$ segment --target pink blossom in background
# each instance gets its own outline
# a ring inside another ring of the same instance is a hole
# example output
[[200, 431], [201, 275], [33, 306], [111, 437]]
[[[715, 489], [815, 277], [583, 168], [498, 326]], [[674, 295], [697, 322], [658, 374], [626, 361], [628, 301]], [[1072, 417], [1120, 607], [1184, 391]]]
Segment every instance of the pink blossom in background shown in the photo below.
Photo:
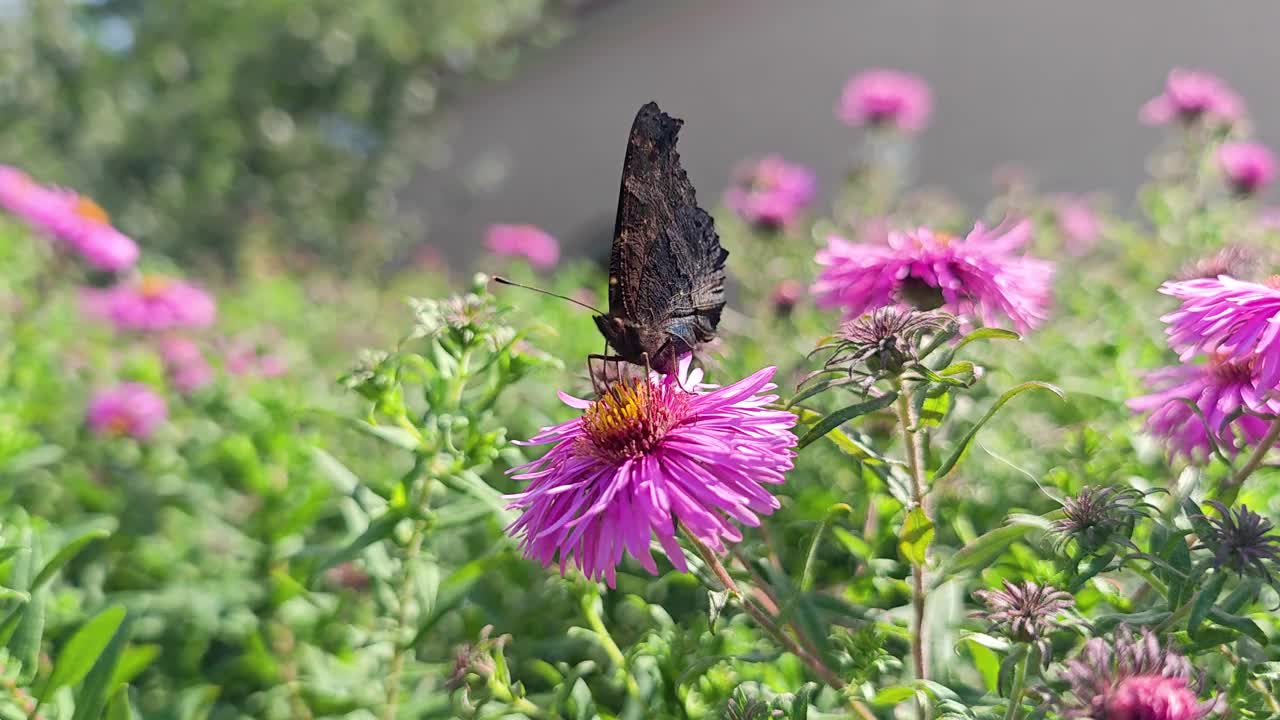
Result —
[[1163, 93], [1144, 104], [1140, 111], [1139, 117], [1145, 124], [1158, 125], [1167, 124], [1175, 120], [1188, 123], [1204, 119], [1227, 124], [1237, 121], [1244, 116], [1244, 104], [1238, 95], [1218, 77], [1203, 71], [1175, 68], [1169, 72]]
[[531, 481], [525, 491], [508, 498], [521, 515], [507, 530], [518, 540], [526, 556], [548, 566], [558, 559], [562, 574], [572, 563], [593, 580], [604, 579], [612, 588], [617, 566], [627, 552], [652, 574], [659, 572], [649, 548], [654, 534], [675, 568], [687, 572], [686, 560], [676, 537], [677, 523], [712, 550], [722, 554], [743, 536], [732, 520], [751, 526], [778, 508], [780, 502], [763, 487], [767, 484], [780, 484], [791, 467], [797, 438], [789, 431], [797, 419], [792, 414], [765, 407], [778, 398], [771, 393], [774, 368], [766, 368], [726, 388], [702, 384], [702, 370], [690, 370], [687, 356], [673, 375], [619, 382], [596, 402], [559, 395], [566, 404], [583, 412], [579, 418], [543, 429], [524, 445], [554, 444], [552, 449], [539, 459], [511, 470], [515, 479]]
[[124, 283], [103, 290], [87, 289], [82, 292], [82, 304], [88, 315], [109, 321], [120, 331], [150, 332], [203, 328], [212, 325], [216, 318], [216, 307], [212, 296], [198, 287], [177, 279], [159, 276], [146, 276], [134, 282]]
[[167, 370], [170, 380], [179, 391], [185, 394], [190, 394], [210, 384], [214, 378], [214, 372], [197, 343], [190, 338], [179, 336], [168, 336], [159, 341], [158, 350]]
[[496, 224], [489, 227], [485, 241], [486, 248], [494, 254], [503, 257], [517, 257], [526, 259], [533, 267], [542, 270], [550, 269], [558, 263], [560, 252], [559, 245], [556, 239], [536, 226], [515, 224]]
[[811, 290], [821, 308], [840, 308], [846, 318], [854, 318], [881, 307], [905, 303], [924, 310], [944, 307], [955, 314], [995, 325], [1006, 316], [1019, 331], [1037, 327], [1048, 315], [1054, 264], [1015, 253], [1031, 239], [1031, 224], [1026, 221], [1001, 225], [989, 230], [979, 222], [965, 238], [936, 233], [926, 227], [908, 232], [890, 231], [883, 242], [854, 243], [834, 235], [829, 238], [827, 247], [817, 253], [817, 263], [823, 268]]
[[[1165, 440], [1172, 454], [1197, 461], [1207, 460], [1212, 452], [1210, 430], [1214, 444], [1233, 455], [1239, 450], [1235, 437], [1238, 432], [1245, 447], [1254, 445], [1264, 437], [1271, 421], [1241, 411], [1280, 415], [1280, 401], [1256, 390], [1257, 374], [1254, 364], [1213, 359], [1203, 365], [1183, 365], [1168, 367], [1149, 373], [1145, 379], [1152, 393], [1132, 399], [1125, 404], [1134, 412], [1148, 414], [1147, 428], [1152, 434]], [[1189, 400], [1199, 411], [1199, 415], [1184, 402]], [[1232, 421], [1232, 414], [1241, 414]]]
[[1271, 183], [1275, 176], [1275, 159], [1273, 154], [1264, 144], [1253, 142], [1227, 142], [1219, 148], [1217, 155], [1218, 164], [1228, 183], [1238, 195], [1252, 195]]
[[1182, 301], [1178, 309], [1163, 316], [1170, 346], [1179, 353], [1184, 363], [1200, 353], [1211, 353], [1220, 360], [1251, 364], [1257, 372], [1255, 387], [1261, 392], [1274, 390], [1280, 382], [1280, 291], [1270, 286], [1221, 275], [1217, 278], [1167, 282], [1159, 290]]
[[800, 281], [788, 279], [783, 281], [776, 285], [771, 295], [772, 303], [776, 312], [783, 314], [790, 312], [804, 297], [806, 293], [806, 287]]
[[1137, 638], [1127, 627], [1121, 626], [1113, 642], [1096, 637], [1089, 640], [1075, 658], [1069, 661], [1063, 674], [1070, 687], [1071, 700], [1065, 709], [1067, 717], [1101, 720], [1198, 720], [1221, 713], [1226, 699], [1221, 697], [1200, 701], [1192, 680], [1198, 675], [1189, 660], [1172, 649], [1162, 648], [1158, 638], [1146, 629]]
[[1261, 210], [1258, 214], [1258, 223], [1264, 229], [1270, 231], [1275, 231], [1280, 230], [1280, 207], [1271, 207]]
[[15, 168], [0, 165], [0, 206], [47, 236], [60, 241], [83, 258], [89, 265], [98, 270], [116, 272], [132, 267], [138, 259], [140, 252], [135, 242], [112, 225], [105, 210], [88, 198], [71, 191], [43, 186]]
[[227, 371], [234, 375], [250, 375], [262, 378], [274, 378], [285, 374], [288, 370], [288, 364], [281, 354], [250, 338], [244, 337], [232, 341], [225, 351], [224, 362]]
[[1082, 256], [1089, 253], [1097, 243], [1101, 232], [1101, 223], [1096, 213], [1085, 199], [1073, 196], [1060, 196], [1055, 203], [1055, 215], [1059, 229], [1062, 234], [1066, 251], [1073, 256]]
[[123, 383], [97, 393], [90, 401], [86, 415], [87, 424], [96, 434], [112, 436], [123, 435], [146, 440], [167, 418], [167, 407], [164, 399], [148, 386], [140, 383]]
[[856, 126], [867, 125], [888, 125], [912, 133], [924, 130], [932, 110], [932, 94], [928, 84], [918, 75], [902, 71], [886, 69], [872, 69], [857, 74], [846, 84], [836, 110], [837, 116], [847, 124]]
[[787, 162], [780, 155], [770, 154], [759, 160], [742, 164], [735, 171], [730, 188], [725, 192], [724, 203], [747, 222], [769, 228], [785, 227], [794, 223], [814, 200], [817, 187], [815, 174], [804, 166]]

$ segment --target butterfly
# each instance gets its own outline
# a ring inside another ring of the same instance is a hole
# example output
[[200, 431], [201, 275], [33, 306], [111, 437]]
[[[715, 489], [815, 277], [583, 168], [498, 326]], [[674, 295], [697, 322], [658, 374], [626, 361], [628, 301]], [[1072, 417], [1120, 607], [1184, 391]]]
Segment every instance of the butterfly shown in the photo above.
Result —
[[632, 124], [624, 163], [609, 268], [609, 311], [592, 317], [614, 354], [593, 355], [589, 358], [610, 361], [620, 360], [668, 374], [674, 371], [680, 357], [714, 338], [725, 303], [725, 263], [729, 253], [721, 246], [711, 215], [696, 204], [695, 191], [682, 166], [675, 148], [682, 121], [661, 111], [656, 103], [650, 102], [641, 107]]

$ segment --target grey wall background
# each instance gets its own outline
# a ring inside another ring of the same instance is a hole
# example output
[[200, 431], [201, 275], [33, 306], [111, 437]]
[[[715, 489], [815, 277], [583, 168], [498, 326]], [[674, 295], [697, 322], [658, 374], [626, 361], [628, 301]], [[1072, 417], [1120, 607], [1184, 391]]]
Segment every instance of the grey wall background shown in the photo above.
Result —
[[557, 234], [569, 253], [606, 253], [629, 122], [638, 106], [651, 98], [687, 123], [681, 137], [681, 154], [702, 199], [714, 205], [734, 164], [744, 157], [775, 151], [816, 168], [826, 189], [839, 179], [858, 134], [837, 122], [831, 110], [847, 77], [869, 66], [899, 67], [923, 74], [934, 87], [935, 109], [932, 125], [922, 138], [919, 171], [922, 183], [946, 187], [972, 205], [989, 195], [992, 169], [1011, 163], [1026, 167], [1046, 190], [1108, 192], [1120, 208], [1131, 207], [1135, 185], [1143, 179], [1143, 158], [1161, 139], [1160, 131], [1137, 124], [1138, 107], [1159, 91], [1170, 66], [1202, 67], [1223, 77], [1244, 96], [1262, 141], [1280, 141], [1280, 2], [1164, 0], [1045, 2], [1033, 0], [609, 0], [585, 12], [571, 38], [528, 59], [512, 81], [476, 90], [457, 102], [447, 118], [450, 152], [435, 159], [406, 190], [405, 200], [424, 221], [424, 239], [459, 267], [476, 254], [485, 226], [492, 222], [530, 222]]

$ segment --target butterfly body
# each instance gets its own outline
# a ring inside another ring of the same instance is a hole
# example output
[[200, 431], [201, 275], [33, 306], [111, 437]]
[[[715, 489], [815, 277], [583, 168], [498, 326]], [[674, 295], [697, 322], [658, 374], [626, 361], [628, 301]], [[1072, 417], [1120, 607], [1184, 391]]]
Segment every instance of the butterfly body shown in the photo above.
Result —
[[713, 338], [725, 303], [725, 261], [728, 255], [719, 242], [711, 216], [697, 205], [694, 189], [681, 165], [675, 144], [682, 121], [665, 114], [652, 101], [639, 110], [632, 127], [624, 164], [610, 264], [608, 314], [595, 316], [595, 323], [616, 355], [611, 357], [666, 373], [673, 372], [680, 357]]

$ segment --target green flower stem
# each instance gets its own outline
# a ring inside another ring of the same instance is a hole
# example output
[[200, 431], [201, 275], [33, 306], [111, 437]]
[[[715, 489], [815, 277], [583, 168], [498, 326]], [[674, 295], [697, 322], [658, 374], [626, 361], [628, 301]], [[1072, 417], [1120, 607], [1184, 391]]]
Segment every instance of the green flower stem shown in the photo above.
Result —
[[[910, 397], [905, 381], [899, 380], [898, 387], [897, 409], [899, 422], [902, 428], [908, 464], [912, 482], [912, 503], [927, 515], [925, 500], [927, 486], [922, 448], [912, 430], [917, 425], [911, 407]], [[925, 655], [926, 640], [925, 635], [925, 614], [927, 589], [924, 564], [912, 564], [913, 588], [912, 598], [913, 612], [911, 646], [913, 665], [916, 679], [927, 680], [927, 663]]]
[[525, 697], [516, 697], [509, 688], [498, 682], [490, 675], [486, 683], [494, 698], [509, 705], [514, 709], [530, 717], [537, 718], [547, 717], [544, 712]]
[[1031, 654], [1028, 648], [1016, 666], [1007, 709], [1004, 716], [1005, 720], [1016, 720], [1020, 714], [1022, 701], [1025, 691], [1026, 677]]
[[394, 650], [386, 682], [386, 698], [382, 715], [382, 720], [394, 720], [398, 707], [401, 679], [407, 654], [410, 648], [401, 643], [399, 635], [409, 623], [409, 607], [414, 584], [414, 572], [425, 535], [423, 522], [415, 520], [411, 536], [404, 555], [402, 571], [397, 590], [397, 612], [395, 629]]
[[1253, 472], [1262, 465], [1266, 455], [1280, 439], [1280, 418], [1276, 418], [1273, 423], [1244, 466], [1228, 479], [1219, 484], [1215, 498], [1229, 508], [1233, 505], [1244, 483]]
[[590, 593], [582, 595], [580, 603], [584, 615], [591, 629], [596, 635], [610, 659], [623, 677], [628, 693], [635, 698], [640, 699], [640, 688], [628, 668], [628, 663], [623, 653], [612, 637], [604, 623], [596, 607], [597, 594]]
[[[848, 685], [818, 657], [801, 646], [797, 640], [788, 634], [755, 602], [745, 595], [716, 555], [695, 536], [681, 526], [680, 530], [697, 554], [717, 578], [724, 589], [732, 595], [760, 627], [788, 651], [803, 662], [824, 682], [835, 690], [844, 691]], [[850, 696], [849, 701], [852, 708], [862, 720], [875, 720], [875, 716], [866, 705]]]

